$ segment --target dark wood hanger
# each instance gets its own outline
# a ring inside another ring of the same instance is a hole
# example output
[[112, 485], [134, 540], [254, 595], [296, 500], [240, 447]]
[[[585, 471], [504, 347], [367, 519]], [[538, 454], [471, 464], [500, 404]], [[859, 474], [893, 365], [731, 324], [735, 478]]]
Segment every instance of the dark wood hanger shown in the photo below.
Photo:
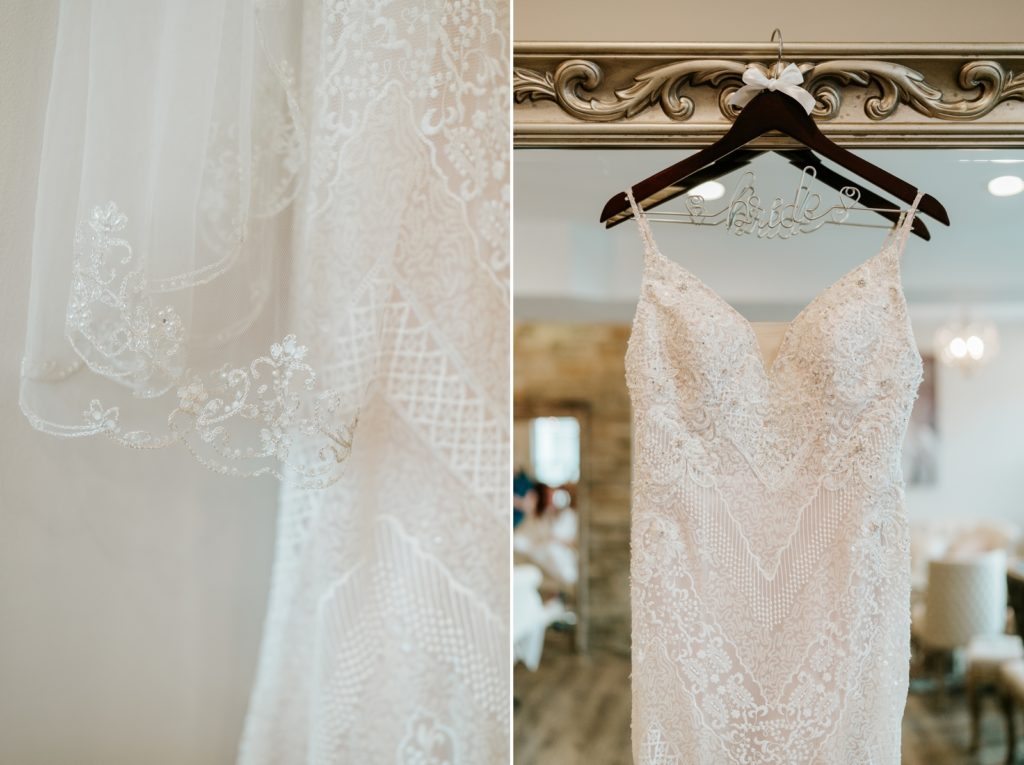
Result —
[[[696, 185], [690, 179], [699, 173], [702, 182], [736, 168], [728, 163], [719, 164], [722, 160], [752, 141], [774, 130], [793, 138], [807, 148], [843, 167], [882, 190], [909, 204], [914, 201], [918, 190], [912, 185], [839, 146], [825, 136], [796, 100], [778, 91], [762, 91], [745, 106], [728, 132], [714, 144], [638, 183], [632, 189], [635, 198], [642, 209], [647, 210], [675, 197]], [[610, 228], [633, 216], [626, 193], [621, 191], [606, 203], [599, 219]], [[918, 210], [949, 226], [949, 217], [944, 207], [932, 195], [924, 194], [919, 204]]]
[[[817, 156], [807, 149], [795, 149], [793, 150], [775, 150], [778, 154], [783, 155], [789, 163], [800, 169], [811, 167], [815, 168], [817, 180], [834, 189], [841, 192], [844, 187], [852, 187], [859, 192], [859, 205], [869, 208], [895, 225], [902, 217], [902, 210], [871, 190], [849, 180], [825, 165]], [[911, 232], [926, 241], [930, 241], [930, 233], [925, 223], [916, 215], [911, 226]]]

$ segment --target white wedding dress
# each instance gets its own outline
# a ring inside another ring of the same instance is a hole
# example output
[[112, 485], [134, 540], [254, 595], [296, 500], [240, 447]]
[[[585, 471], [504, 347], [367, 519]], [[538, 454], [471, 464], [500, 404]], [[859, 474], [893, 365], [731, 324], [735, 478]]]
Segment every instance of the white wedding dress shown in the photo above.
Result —
[[509, 685], [508, 509], [511, 505], [508, 412], [508, 149], [507, 4], [501, 0], [442, 3], [402, 1], [334, 5], [312, 27], [322, 59], [306, 59], [307, 77], [324, 84], [310, 105], [310, 166], [324, 171], [295, 202], [306, 238], [292, 273], [292, 327], [324, 353], [323, 384], [359, 407], [351, 452], [339, 479], [323, 491], [283, 485], [274, 573], [261, 659], [240, 752], [239, 765], [377, 763], [390, 765], [508, 763]]
[[634, 467], [631, 547], [633, 748], [636, 765], [755, 763], [759, 765], [894, 765], [900, 761], [901, 719], [906, 699], [909, 663], [909, 547], [900, 461], [901, 444], [923, 372], [901, 286], [900, 259], [918, 201], [878, 253], [820, 293], [791, 323], [770, 366], [762, 360], [753, 326], [708, 286], [657, 250], [648, 222], [630, 195], [646, 248], [645, 275], [627, 355], [627, 378], [634, 410]]

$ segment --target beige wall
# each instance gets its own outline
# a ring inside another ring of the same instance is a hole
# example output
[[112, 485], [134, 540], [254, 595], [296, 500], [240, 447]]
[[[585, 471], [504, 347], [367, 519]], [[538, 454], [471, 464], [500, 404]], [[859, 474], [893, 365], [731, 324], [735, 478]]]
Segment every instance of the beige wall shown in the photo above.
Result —
[[685, 0], [636, 0], [627, 3], [620, 0], [514, 0], [514, 41], [623, 42], [767, 42], [774, 27], [781, 27], [786, 41], [798, 42], [1016, 42], [1024, 41], [1024, 3], [1019, 0], [985, 0], [975, 3], [928, 0], [866, 0], [856, 3], [825, 2], [821, 3], [737, 2], [731, 3]]
[[[25, 334], [36, 182], [56, 27], [56, 0], [4, 0], [0, 5], [0, 351], [0, 763], [15, 765], [221, 765], [234, 761], [256, 659], [268, 585], [277, 490], [274, 481], [237, 481], [208, 473], [181, 450], [147, 452], [125, 449], [103, 439], [64, 440], [33, 431], [19, 410], [17, 401], [19, 365]], [[96, 470], [95, 453], [103, 452], [105, 466], [120, 460], [122, 470], [107, 474]]]

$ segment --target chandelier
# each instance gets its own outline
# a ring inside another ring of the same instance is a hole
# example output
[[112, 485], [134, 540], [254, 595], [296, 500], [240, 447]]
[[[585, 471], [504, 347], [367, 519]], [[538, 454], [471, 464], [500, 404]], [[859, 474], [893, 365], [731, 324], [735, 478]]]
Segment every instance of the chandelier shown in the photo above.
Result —
[[965, 374], [969, 374], [979, 367], [989, 362], [998, 352], [998, 333], [994, 324], [987, 322], [970, 321], [963, 319], [945, 324], [935, 334], [935, 347], [942, 362], [960, 368]]

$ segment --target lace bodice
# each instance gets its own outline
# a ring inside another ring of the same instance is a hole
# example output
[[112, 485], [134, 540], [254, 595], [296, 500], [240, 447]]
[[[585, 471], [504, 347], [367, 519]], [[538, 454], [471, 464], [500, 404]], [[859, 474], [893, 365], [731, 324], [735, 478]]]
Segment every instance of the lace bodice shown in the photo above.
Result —
[[817, 295], [787, 327], [776, 357], [766, 366], [752, 325], [712, 289], [659, 251], [644, 216], [630, 196], [646, 249], [645, 275], [625, 363], [635, 419], [632, 527], [633, 745], [637, 765], [675, 765], [683, 763], [898, 763], [909, 664], [909, 558], [900, 461], [901, 445], [923, 371], [901, 286], [900, 259], [918, 201], [876, 254]]

